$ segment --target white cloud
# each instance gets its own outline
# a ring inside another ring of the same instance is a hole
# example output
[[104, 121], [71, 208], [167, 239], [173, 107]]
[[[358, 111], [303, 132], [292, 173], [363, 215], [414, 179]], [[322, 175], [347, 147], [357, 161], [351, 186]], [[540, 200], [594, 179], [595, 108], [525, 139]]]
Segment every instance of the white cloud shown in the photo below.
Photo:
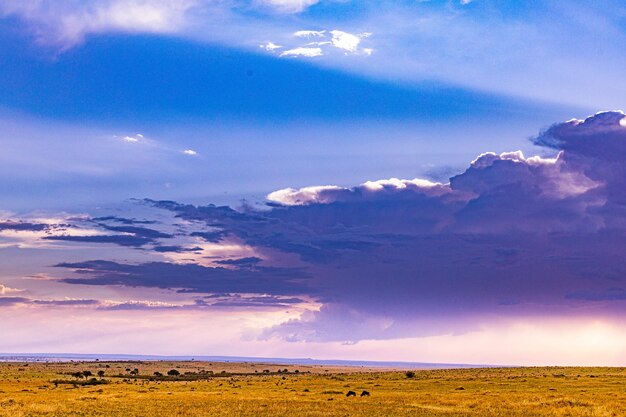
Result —
[[267, 195], [266, 200], [288, 206], [295, 206], [313, 204], [328, 204], [339, 201], [348, 201], [355, 198], [359, 198], [376, 197], [377, 194], [392, 193], [399, 191], [410, 191], [424, 195], [437, 196], [449, 193], [451, 188], [446, 184], [437, 183], [423, 179], [403, 180], [395, 178], [384, 180], [368, 181], [356, 187], [348, 188], [333, 185], [317, 186], [311, 186], [298, 189], [290, 188], [278, 190]]
[[138, 143], [143, 137], [143, 136], [139, 134], [140, 135], [129, 136], [125, 136], [121, 137], [122, 140], [126, 142], [134, 143]]
[[277, 11], [283, 13], [299, 13], [305, 10], [309, 7], [317, 3], [320, 0], [262, 0], [260, 2], [273, 8]]
[[300, 56], [305, 57], [315, 57], [324, 55], [320, 47], [298, 47], [282, 52], [279, 57], [296, 57]]
[[267, 43], [259, 45], [259, 47], [266, 50], [271, 52], [278, 49], [282, 48], [284, 46], [275, 44], [272, 42], [267, 42]]
[[67, 48], [83, 41], [86, 35], [94, 33], [112, 32], [149, 33], [171, 33], [176, 31], [185, 23], [185, 15], [188, 10], [199, 4], [200, 0], [98, 0], [87, 2], [79, 2], [64, 0], [23, 0], [19, 2], [8, 0], [0, 0], [0, 15], [16, 15], [26, 20], [35, 28], [40, 40], [44, 42], [60, 44]]
[[356, 35], [346, 32], [338, 30], [333, 30], [330, 32], [332, 36], [331, 42], [334, 47], [345, 50], [352, 53], [356, 53], [358, 51], [360, 42], [362, 38], [368, 37], [372, 34], [366, 33]]
[[328, 191], [332, 192], [345, 190], [343, 188], [338, 186], [329, 185], [327, 186], [313, 186], [296, 189], [290, 188], [278, 190], [269, 194], [267, 200], [285, 205], [303, 205], [313, 203], [328, 203], [333, 201], [331, 200], [324, 199], [320, 197], [324, 192]]
[[[375, 51], [371, 48], [360, 48], [362, 39], [369, 37], [371, 33], [367, 32], [355, 34], [339, 30], [333, 30], [329, 31], [323, 30], [300, 30], [293, 33], [293, 37], [310, 40], [304, 44], [287, 46], [289, 49], [281, 53], [279, 57], [292, 57], [296, 56], [307, 57], [315, 57], [329, 54], [331, 50], [338, 49], [344, 52], [345, 55], [359, 55], [370, 56]], [[278, 48], [283, 47], [270, 42], [260, 45], [260, 47], [270, 52], [274, 52]]]
[[305, 38], [318, 37], [325, 37], [326, 30], [319, 31], [309, 30], [301, 30], [300, 31], [296, 31], [293, 35], [297, 37]]
[[2, 284], [0, 284], [0, 295], [5, 295], [11, 293], [19, 292], [23, 291], [23, 290], [12, 288], [6, 286]]
[[199, 154], [194, 150], [190, 149], [185, 149], [187, 150], [182, 151], [183, 154], [191, 156], [195, 156]]

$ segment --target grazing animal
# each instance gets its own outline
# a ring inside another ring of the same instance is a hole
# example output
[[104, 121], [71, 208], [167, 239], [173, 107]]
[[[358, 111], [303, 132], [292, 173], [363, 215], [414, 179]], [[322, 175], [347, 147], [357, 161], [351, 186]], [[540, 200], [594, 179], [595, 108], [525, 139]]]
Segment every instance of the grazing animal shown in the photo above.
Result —
[[364, 390], [360, 395], [362, 397], [366, 396], [370, 396], [370, 393], [369, 392]]
[[355, 392], [350, 390], [350, 391], [347, 392], [346, 396], [348, 397], [355, 396], [356, 398], [356, 394]]

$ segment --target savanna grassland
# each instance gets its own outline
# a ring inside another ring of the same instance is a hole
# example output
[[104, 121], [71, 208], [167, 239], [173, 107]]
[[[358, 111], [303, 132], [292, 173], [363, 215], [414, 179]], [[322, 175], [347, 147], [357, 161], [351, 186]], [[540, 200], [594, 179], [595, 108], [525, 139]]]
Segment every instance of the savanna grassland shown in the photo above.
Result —
[[[577, 416], [617, 417], [626, 416], [626, 368], [500, 368], [402, 371], [350, 368], [239, 363], [190, 362], [92, 362], [70, 363], [0, 363], [0, 416], [256, 416], [260, 415], [295, 416]], [[345, 396], [351, 390], [356, 396]], [[366, 390], [370, 395], [360, 396]]]

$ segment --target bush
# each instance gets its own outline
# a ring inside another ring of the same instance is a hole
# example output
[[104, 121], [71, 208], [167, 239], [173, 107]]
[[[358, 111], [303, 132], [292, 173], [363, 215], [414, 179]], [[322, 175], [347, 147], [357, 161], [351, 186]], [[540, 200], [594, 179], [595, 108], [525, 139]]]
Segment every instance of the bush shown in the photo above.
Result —
[[407, 378], [414, 378], [416, 375], [417, 374], [413, 371], [408, 371], [404, 373]]
[[179, 370], [173, 369], [169, 371], [168, 370], [167, 375], [172, 376], [179, 376], [180, 374]]
[[70, 384], [76, 386], [85, 386], [100, 385], [107, 384], [110, 382], [106, 380], [99, 380], [95, 378], [92, 378], [84, 381], [70, 380], [53, 380], [51, 381], [55, 386], [59, 384]]

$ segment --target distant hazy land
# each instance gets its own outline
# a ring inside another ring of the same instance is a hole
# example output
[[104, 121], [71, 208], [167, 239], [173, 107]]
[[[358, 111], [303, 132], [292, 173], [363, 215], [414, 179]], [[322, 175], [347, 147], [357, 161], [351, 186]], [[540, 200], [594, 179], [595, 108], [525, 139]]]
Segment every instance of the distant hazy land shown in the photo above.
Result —
[[299, 364], [306, 365], [322, 365], [389, 368], [406, 369], [435, 369], [468, 368], [490, 367], [490, 365], [480, 364], [428, 363], [422, 362], [341, 360], [335, 360], [304, 358], [276, 358], [254, 357], [224, 356], [208, 356], [204, 355], [190, 356], [179, 355], [175, 356], [153, 355], [113, 354], [87, 354], [65, 353], [0, 353], [0, 362], [53, 362], [90, 361], [188, 361], [269, 363], [295, 365]]

